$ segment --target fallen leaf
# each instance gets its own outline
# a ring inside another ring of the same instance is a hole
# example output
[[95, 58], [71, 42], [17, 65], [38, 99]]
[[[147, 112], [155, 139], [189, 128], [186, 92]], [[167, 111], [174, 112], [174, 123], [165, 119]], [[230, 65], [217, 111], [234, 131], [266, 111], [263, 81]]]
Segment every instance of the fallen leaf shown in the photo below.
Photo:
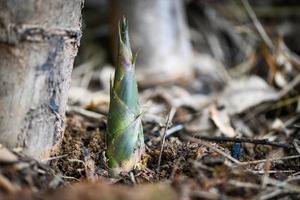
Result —
[[209, 110], [210, 112], [210, 116], [213, 121], [215, 124], [220, 130], [223, 134], [229, 137], [233, 137], [237, 135], [233, 128], [232, 127], [230, 123], [230, 119], [225, 109], [217, 109], [216, 105], [212, 105]]
[[229, 115], [239, 114], [248, 109], [264, 102], [270, 101], [277, 100], [279, 97], [278, 93], [272, 88], [262, 79], [256, 76], [249, 76], [251, 77], [246, 77], [239, 79], [235, 79], [230, 81], [219, 99], [218, 104], [224, 106], [226, 110]]

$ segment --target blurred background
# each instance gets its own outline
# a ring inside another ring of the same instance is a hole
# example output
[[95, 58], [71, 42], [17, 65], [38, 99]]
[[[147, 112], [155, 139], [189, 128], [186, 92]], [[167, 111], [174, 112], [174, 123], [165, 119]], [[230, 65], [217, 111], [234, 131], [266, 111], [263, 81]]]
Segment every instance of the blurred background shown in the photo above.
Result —
[[[200, 94], [207, 95], [222, 91], [230, 79], [252, 75], [258, 75], [274, 88], [279, 89], [285, 87], [298, 71], [300, 63], [300, 40], [297, 36], [299, 29], [300, 6], [298, 0], [290, 0], [286, 1], [278, 0], [263, 1], [255, 0], [250, 1], [244, 0], [239, 1], [189, 0], [154, 0], [150, 1], [136, 0], [86, 0], [83, 10], [83, 33], [79, 53], [76, 58], [72, 81], [72, 88], [70, 92], [70, 104], [86, 104], [97, 95], [96, 102], [108, 102], [107, 96], [109, 77], [113, 76], [117, 43], [116, 38], [118, 20], [125, 15], [129, 21], [130, 34], [133, 51], [138, 53], [137, 64], [137, 75], [140, 91], [155, 86], [177, 86], [189, 94]], [[101, 112], [108, 112], [104, 108]], [[93, 92], [102, 92], [97, 94]]]

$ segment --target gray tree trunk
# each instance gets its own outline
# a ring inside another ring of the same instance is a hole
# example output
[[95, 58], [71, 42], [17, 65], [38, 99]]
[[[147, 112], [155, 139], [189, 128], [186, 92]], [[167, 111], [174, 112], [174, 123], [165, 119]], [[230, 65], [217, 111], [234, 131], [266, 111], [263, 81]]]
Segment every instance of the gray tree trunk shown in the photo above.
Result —
[[12, 147], [20, 147], [24, 148], [25, 152], [34, 157], [39, 159], [48, 157], [61, 140], [64, 126], [64, 117], [68, 91], [74, 58], [77, 53], [81, 31], [81, 14], [82, 0], [0, 0], [0, 143]]
[[[157, 83], [176, 79], [183, 80], [189, 80], [191, 75], [191, 67], [190, 69], [192, 53], [186, 22], [184, 9], [182, 0], [112, 0], [113, 24], [117, 25], [117, 20], [123, 15], [127, 16], [129, 23], [129, 33], [131, 38], [131, 42], [134, 52], [138, 52], [137, 64], [138, 78], [143, 80], [141, 82], [145, 84]], [[117, 33], [116, 25], [113, 32]]]

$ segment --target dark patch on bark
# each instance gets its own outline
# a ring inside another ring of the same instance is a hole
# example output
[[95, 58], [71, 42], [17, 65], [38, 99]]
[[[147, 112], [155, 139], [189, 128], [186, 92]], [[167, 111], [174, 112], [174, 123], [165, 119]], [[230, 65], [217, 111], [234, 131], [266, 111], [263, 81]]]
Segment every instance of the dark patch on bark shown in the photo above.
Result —
[[61, 89], [60, 83], [61, 85], [62, 80], [59, 79], [60, 75], [60, 70], [58, 66], [60, 66], [63, 58], [60, 58], [59, 54], [64, 51], [64, 44], [65, 42], [63, 38], [58, 36], [53, 38], [49, 41], [50, 43], [51, 50], [49, 51], [47, 59], [45, 63], [40, 67], [39, 67], [42, 72], [47, 73], [48, 80], [47, 81], [47, 85], [48, 83], [47, 89], [49, 97], [49, 107], [50, 109], [54, 114], [59, 113], [58, 97], [61, 93]]
[[55, 95], [53, 95], [50, 99], [50, 101], [49, 106], [52, 112], [54, 113], [58, 113], [59, 109], [59, 105], [58, 107], [57, 103], [55, 99]]

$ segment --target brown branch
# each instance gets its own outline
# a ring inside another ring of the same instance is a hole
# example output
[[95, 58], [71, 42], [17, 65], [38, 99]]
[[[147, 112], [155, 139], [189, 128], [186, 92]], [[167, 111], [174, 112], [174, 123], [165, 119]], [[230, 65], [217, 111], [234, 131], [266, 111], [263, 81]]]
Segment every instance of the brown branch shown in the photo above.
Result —
[[166, 124], [163, 134], [162, 139], [160, 152], [158, 161], [157, 172], [157, 177], [159, 177], [160, 169], [162, 155], [165, 142], [168, 128], [170, 123], [172, 120], [175, 114], [176, 110], [174, 107], [172, 107], [167, 117]]
[[244, 143], [250, 143], [260, 145], [267, 145], [276, 147], [289, 149], [294, 148], [293, 145], [288, 144], [284, 143], [278, 143], [269, 141], [266, 139], [260, 139], [242, 138], [232, 138], [228, 137], [206, 136], [194, 136], [197, 138], [203, 140], [211, 141], [219, 143], [231, 142]]
[[228, 159], [234, 163], [238, 165], [240, 164], [240, 161], [234, 158], [221, 150], [213, 145], [207, 142], [203, 141], [200, 139], [185, 135], [181, 137], [184, 137], [182, 138], [188, 140], [192, 142], [198, 143], [207, 147], [218, 153]]

